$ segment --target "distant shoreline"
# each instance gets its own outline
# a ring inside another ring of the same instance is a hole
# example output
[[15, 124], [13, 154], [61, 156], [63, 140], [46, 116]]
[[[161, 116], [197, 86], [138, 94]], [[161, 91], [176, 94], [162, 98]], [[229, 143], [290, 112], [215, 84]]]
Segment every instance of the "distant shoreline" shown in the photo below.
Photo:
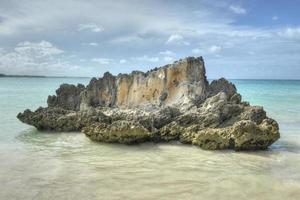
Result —
[[93, 78], [91, 77], [84, 77], [68, 76], [47, 76], [31, 75], [12, 75], [0, 74], [0, 78]]

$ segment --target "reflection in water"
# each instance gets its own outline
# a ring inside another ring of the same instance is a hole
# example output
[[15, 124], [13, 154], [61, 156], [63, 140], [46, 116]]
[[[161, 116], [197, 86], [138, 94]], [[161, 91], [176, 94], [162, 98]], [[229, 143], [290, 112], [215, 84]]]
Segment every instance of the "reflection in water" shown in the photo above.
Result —
[[[4, 182], [1, 189], [7, 191], [4, 195], [0, 194], [1, 199], [5, 199], [21, 197], [27, 199], [149, 199], [250, 199], [300, 199], [300, 180], [299, 171], [300, 167], [299, 148], [299, 143], [293, 144], [284, 140], [280, 141], [268, 151], [253, 152], [213, 151], [204, 151], [196, 147], [174, 143], [166, 144], [157, 144], [149, 143], [131, 146], [115, 144], [105, 144], [92, 142], [81, 133], [40, 133], [32, 128], [17, 136], [18, 141], [23, 144], [22, 153], [15, 151], [9, 160], [7, 172], [0, 177]], [[14, 189], [16, 185], [21, 187], [17, 190]], [[9, 175], [14, 174], [14, 179]]]

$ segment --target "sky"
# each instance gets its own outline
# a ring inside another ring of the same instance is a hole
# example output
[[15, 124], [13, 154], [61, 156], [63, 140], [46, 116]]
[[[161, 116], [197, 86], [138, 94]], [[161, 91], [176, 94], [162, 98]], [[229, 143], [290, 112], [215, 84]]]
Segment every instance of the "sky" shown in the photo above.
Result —
[[207, 77], [211, 79], [223, 77], [231, 79], [300, 79], [300, 0], [151, 0], [37, 0], [0, 0], [0, 73], [8, 74], [29, 75], [98, 77], [102, 76], [104, 72], [109, 71], [114, 74], [123, 73], [128, 73], [134, 70], [146, 71], [152, 68], [171, 63], [179, 59], [189, 56], [203, 56], [206, 65]]

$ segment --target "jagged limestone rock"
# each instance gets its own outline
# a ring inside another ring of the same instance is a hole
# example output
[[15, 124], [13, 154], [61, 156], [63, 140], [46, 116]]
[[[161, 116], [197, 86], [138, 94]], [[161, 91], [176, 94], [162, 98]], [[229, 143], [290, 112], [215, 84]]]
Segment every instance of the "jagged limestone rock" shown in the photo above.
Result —
[[49, 94], [47, 102], [49, 107], [59, 107], [68, 110], [79, 110], [80, 103], [81, 101], [80, 96], [81, 92], [85, 90], [85, 89], [84, 85], [80, 84], [76, 85], [78, 86], [67, 84], [62, 84], [56, 91], [56, 97], [55, 95], [51, 96]]
[[57, 107], [51, 108], [53, 107], [44, 108], [40, 107], [35, 111], [33, 112], [27, 109], [23, 113], [19, 113], [17, 117], [21, 121], [30, 125], [35, 126], [38, 130], [57, 131], [80, 131], [84, 127], [92, 124], [96, 122], [110, 123], [112, 120], [101, 112], [94, 109], [91, 109], [84, 111], [77, 112]]
[[87, 86], [63, 84], [56, 92], [56, 96], [48, 96], [48, 108], [40, 108], [33, 112], [28, 109], [16, 116], [23, 122], [34, 126], [40, 130], [67, 131], [82, 131], [92, 140], [102, 142], [131, 144], [149, 141], [160, 142], [177, 141], [188, 144], [192, 144], [208, 150], [226, 149], [243, 150], [255, 150], [266, 149], [280, 137], [278, 123], [268, 117], [262, 107], [254, 106], [242, 101], [241, 95], [237, 93], [236, 86], [223, 78], [213, 81], [209, 84], [206, 78], [203, 57], [195, 58], [189, 57], [168, 65], [152, 70], [146, 73], [135, 71], [130, 74], [121, 74], [114, 76], [108, 72], [104, 74], [103, 78], [93, 78]]

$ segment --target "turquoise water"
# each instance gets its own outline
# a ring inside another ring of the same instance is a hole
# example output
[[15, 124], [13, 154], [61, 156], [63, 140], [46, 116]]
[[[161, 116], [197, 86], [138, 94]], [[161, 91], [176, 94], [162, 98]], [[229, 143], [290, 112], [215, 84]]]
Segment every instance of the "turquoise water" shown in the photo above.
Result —
[[242, 94], [244, 100], [248, 101], [254, 105], [260, 105], [264, 106], [264, 107], [271, 117], [275, 118], [280, 124], [282, 129], [290, 132], [292, 128], [299, 131], [300, 123], [300, 81], [296, 80], [233, 80], [237, 87], [239, 92]]
[[244, 99], [254, 105], [263, 105], [269, 116], [279, 121], [281, 132], [281, 139], [272, 146], [269, 151], [249, 152], [217, 151], [219, 152], [204, 151], [196, 147], [182, 145], [177, 143], [167, 144], [153, 144], [149, 143], [135, 146], [130, 146], [94, 143], [79, 133], [40, 133], [33, 128], [19, 122], [16, 118], [17, 113], [27, 108], [34, 109], [41, 105], [45, 107], [47, 95], [54, 93], [58, 86], [62, 83], [80, 83], [87, 84], [90, 79], [64, 78], [0, 78], [0, 186], [0, 199], [127, 199], [273, 199], [300, 199], [300, 81], [246, 80], [233, 80]]

